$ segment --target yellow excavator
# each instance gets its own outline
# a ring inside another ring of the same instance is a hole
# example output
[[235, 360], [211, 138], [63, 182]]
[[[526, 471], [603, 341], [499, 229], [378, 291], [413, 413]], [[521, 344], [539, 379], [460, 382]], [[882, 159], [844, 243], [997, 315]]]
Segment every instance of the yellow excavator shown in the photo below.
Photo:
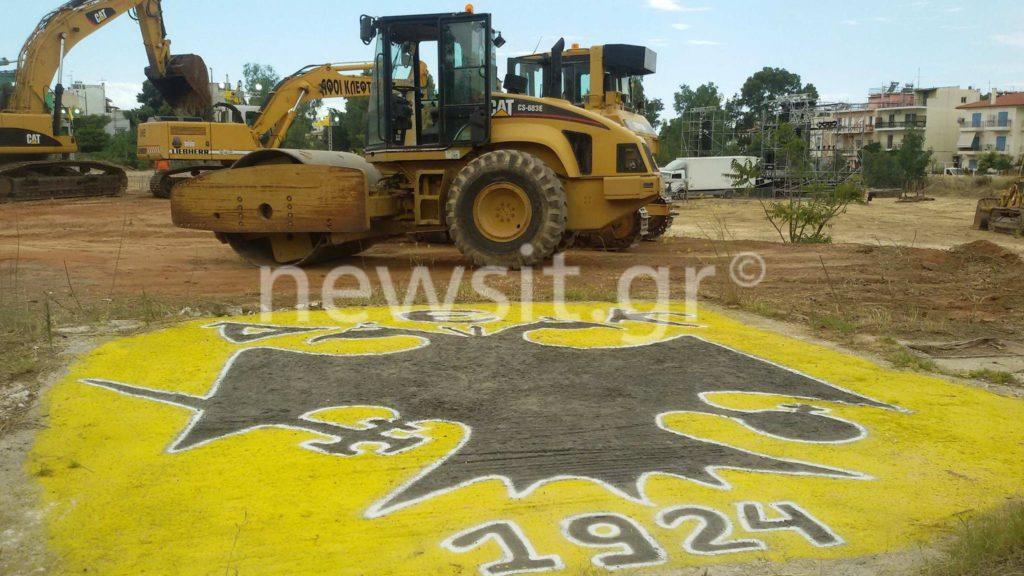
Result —
[[[560, 97], [576, 105], [611, 119], [642, 137], [656, 156], [659, 150], [659, 139], [657, 133], [642, 112], [645, 104], [642, 88], [642, 77], [656, 73], [657, 54], [644, 46], [621, 44], [596, 45], [586, 48], [576, 44], [565, 50], [563, 38], [550, 52], [532, 54], [507, 60], [508, 74], [524, 77], [527, 81], [524, 94], [541, 97], [545, 89], [545, 79], [551, 76], [552, 66], [561, 66]], [[625, 250], [641, 240], [654, 240], [662, 236], [671, 226], [673, 219], [669, 203], [666, 199], [660, 198], [653, 203], [628, 216], [621, 218], [600, 231], [581, 234], [576, 241], [576, 246], [587, 246], [607, 250]]]
[[206, 172], [228, 167], [248, 153], [264, 148], [276, 148], [281, 145], [301, 106], [309, 101], [342, 98], [369, 98], [372, 77], [364, 75], [347, 75], [343, 72], [366, 72], [374, 66], [372, 62], [328, 64], [307, 66], [279, 82], [262, 108], [252, 118], [236, 105], [225, 103], [214, 104], [215, 112], [223, 112], [228, 122], [209, 122], [199, 118], [174, 118], [156, 117], [138, 127], [138, 157], [155, 162], [158, 168], [150, 183], [151, 194], [159, 198], [169, 198], [172, 188], [177, 184]]
[[974, 229], [1024, 236], [1024, 167], [1016, 182], [1012, 185], [999, 197], [984, 198], [978, 201], [974, 224]]
[[[121, 15], [130, 13], [138, 21], [149, 60], [145, 73], [171, 106], [195, 114], [208, 110], [210, 103], [207, 67], [197, 55], [171, 55], [160, 0], [72, 0], [46, 15], [26, 41], [19, 55], [14, 83], [0, 97], [0, 201], [79, 196], [118, 195], [124, 191], [128, 179], [120, 167], [104, 163], [70, 159], [79, 150], [70, 122], [64, 117], [63, 98], [63, 68], [65, 57], [77, 44]], [[52, 102], [48, 101], [51, 84], [56, 76]]]

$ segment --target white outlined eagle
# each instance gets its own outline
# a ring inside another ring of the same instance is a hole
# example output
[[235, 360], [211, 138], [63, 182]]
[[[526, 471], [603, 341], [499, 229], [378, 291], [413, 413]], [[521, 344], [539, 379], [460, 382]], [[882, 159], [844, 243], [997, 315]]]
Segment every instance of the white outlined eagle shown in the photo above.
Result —
[[[447, 456], [424, 469], [372, 506], [366, 515], [379, 516], [480, 480], [500, 479], [514, 497], [522, 497], [544, 483], [569, 478], [591, 479], [630, 499], [643, 501], [646, 476], [663, 473], [722, 489], [729, 486], [715, 471], [729, 469], [853, 479], [867, 478], [856, 472], [758, 454], [671, 430], [662, 424], [663, 416], [675, 412], [695, 412], [730, 417], [768, 436], [800, 442], [837, 443], [858, 440], [865, 430], [809, 404], [783, 406], [771, 411], [741, 412], [715, 406], [702, 398], [710, 392], [729, 391], [769, 394], [890, 409], [896, 408], [782, 367], [690, 335], [641, 346], [618, 348], [573, 348], [541, 344], [530, 338], [539, 330], [620, 330], [615, 324], [543, 320], [486, 335], [479, 326], [467, 331], [432, 332], [367, 324], [310, 339], [312, 345], [331, 340], [416, 337], [420, 347], [384, 356], [349, 356], [308, 353], [265, 347], [244, 348], [232, 357], [205, 397], [152, 390], [102, 379], [88, 379], [83, 382], [125, 394], [186, 407], [195, 413], [188, 427], [168, 447], [169, 453], [189, 450], [260, 427], [292, 427], [316, 433], [320, 438], [303, 443], [303, 447], [341, 456], [353, 454], [373, 443], [383, 455], [411, 450], [426, 440], [416, 423], [437, 420], [457, 423], [465, 430], [460, 445]], [[315, 419], [315, 411], [344, 406], [381, 406], [397, 412], [399, 418], [368, 421], [359, 430]], [[216, 325], [227, 340], [242, 343], [313, 330], [309, 328], [224, 323]]]

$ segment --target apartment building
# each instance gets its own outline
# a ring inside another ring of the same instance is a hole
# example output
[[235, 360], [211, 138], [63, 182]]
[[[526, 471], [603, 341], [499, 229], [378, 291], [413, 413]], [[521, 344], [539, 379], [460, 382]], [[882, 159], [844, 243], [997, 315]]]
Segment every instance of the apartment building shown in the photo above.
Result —
[[811, 120], [814, 129], [811, 130], [809, 146], [813, 154], [822, 157], [831, 157], [835, 150], [839, 150], [838, 131], [832, 127], [837, 127], [837, 112], [846, 108], [847, 105], [839, 104], [831, 104], [814, 108], [814, 116]]
[[106, 84], [86, 84], [76, 80], [66, 91], [62, 100], [63, 106], [70, 111], [73, 117], [92, 115], [106, 116], [111, 120], [103, 129], [110, 135], [130, 130], [130, 123], [121, 110], [114, 106], [106, 96]]
[[975, 170], [980, 156], [991, 151], [1009, 155], [1016, 160], [1024, 156], [1024, 92], [1005, 93], [1001, 94], [994, 90], [988, 99], [962, 105], [958, 107], [959, 116], [958, 123], [959, 132], [957, 157], [958, 165], [969, 170]]
[[959, 87], [922, 88], [913, 89], [912, 99], [905, 90], [897, 101], [882, 99], [875, 110], [874, 141], [879, 142], [884, 149], [892, 150], [900, 147], [908, 130], [922, 130], [925, 136], [924, 147], [933, 151], [933, 163], [938, 166], [952, 165], [959, 154], [960, 131], [958, 121], [961, 115], [960, 106], [976, 103], [981, 99], [981, 91], [971, 88], [963, 89]]
[[836, 146], [850, 162], [852, 167], [858, 164], [858, 153], [865, 146], [873, 141], [874, 131], [875, 112], [870, 103], [848, 104], [835, 111], [836, 127]]

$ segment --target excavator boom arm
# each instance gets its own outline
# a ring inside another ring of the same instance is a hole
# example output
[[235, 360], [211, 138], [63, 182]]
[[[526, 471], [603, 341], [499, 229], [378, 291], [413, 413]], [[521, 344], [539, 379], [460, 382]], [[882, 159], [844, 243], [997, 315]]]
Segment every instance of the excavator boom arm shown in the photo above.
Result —
[[253, 127], [253, 131], [266, 148], [275, 148], [280, 146], [296, 116], [299, 107], [310, 101], [337, 98], [369, 97], [373, 78], [367, 75], [346, 75], [342, 72], [363, 72], [372, 68], [372, 63], [351, 63], [349, 64], [329, 64], [309, 66], [282, 80], [275, 88], [267, 102], [263, 107]]
[[[44, 113], [46, 109], [46, 95], [66, 56], [77, 44], [118, 17], [135, 9], [150, 65], [146, 75], [152, 80], [177, 76], [186, 76], [189, 89], [180, 92], [200, 92], [197, 73], [191, 70], [183, 75], [184, 67], [195, 67], [195, 56], [188, 55], [183, 63], [170, 55], [170, 41], [166, 37], [161, 0], [70, 0], [44, 17], [25, 43], [19, 56], [14, 90], [5, 110], [24, 113]], [[176, 86], [159, 87], [172, 105], [192, 95], [182, 93], [178, 97], [165, 91]], [[208, 88], [204, 83], [202, 91], [208, 95]], [[203, 63], [202, 75], [207, 74]], [[202, 94], [193, 97], [202, 100]]]

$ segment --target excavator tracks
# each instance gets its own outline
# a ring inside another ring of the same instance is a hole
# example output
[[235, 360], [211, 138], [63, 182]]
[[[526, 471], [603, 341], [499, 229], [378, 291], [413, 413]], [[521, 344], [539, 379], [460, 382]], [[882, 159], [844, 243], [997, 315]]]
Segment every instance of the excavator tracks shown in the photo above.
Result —
[[228, 166], [221, 165], [196, 165], [183, 168], [161, 171], [156, 172], [150, 180], [149, 187], [151, 193], [155, 198], [168, 199], [170, 198], [174, 186], [179, 183], [199, 176], [206, 172], [224, 169]]
[[126, 191], [128, 181], [126, 172], [120, 167], [102, 162], [69, 160], [42, 161], [22, 162], [0, 166], [0, 203], [65, 198], [112, 196], [122, 195]]

